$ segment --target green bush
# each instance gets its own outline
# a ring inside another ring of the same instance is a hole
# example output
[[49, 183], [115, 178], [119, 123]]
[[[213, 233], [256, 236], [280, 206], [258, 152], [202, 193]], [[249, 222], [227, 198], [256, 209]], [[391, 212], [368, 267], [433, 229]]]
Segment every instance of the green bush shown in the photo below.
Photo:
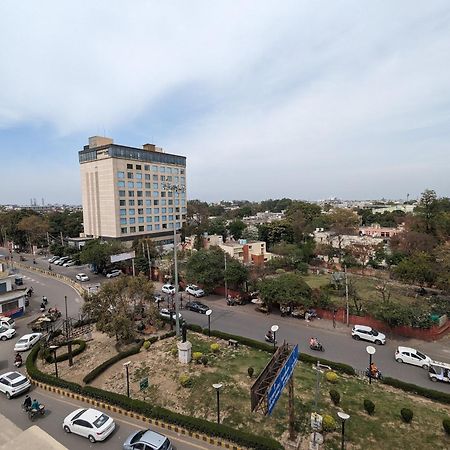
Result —
[[[72, 348], [72, 357], [74, 357], [80, 354], [85, 350], [87, 346], [85, 341], [81, 340], [73, 340], [72, 343], [73, 347]], [[68, 352], [65, 353], [57, 355], [56, 359], [57, 363], [64, 361], [69, 359], [69, 355]], [[46, 359], [47, 363], [54, 363], [54, 357], [53, 353], [49, 349], [49, 353], [47, 355], [45, 359]], [[68, 345], [67, 344], [67, 343], [63, 343], [60, 347]]]
[[177, 357], [178, 355], [178, 349], [177, 347], [172, 347], [170, 350], [170, 354], [171, 352], [172, 356]]
[[201, 359], [200, 357], [200, 361], [205, 367], [208, 363], [208, 361], [209, 361], [207, 356], [206, 355], [202, 355]]
[[331, 361], [309, 355], [305, 353], [300, 353], [299, 360], [306, 363], [317, 364], [318, 360], [322, 364], [330, 367], [334, 370], [338, 372], [343, 373], [350, 375], [356, 375], [354, 368], [348, 365], [341, 363]]
[[413, 417], [413, 412], [411, 409], [407, 408], [402, 408], [400, 412], [402, 418], [404, 422], [409, 423], [412, 421]]
[[90, 383], [108, 368], [117, 362], [132, 355], [139, 353], [140, 349], [143, 344], [143, 339], [137, 345], [126, 351], [117, 354], [103, 363], [96, 367], [83, 378], [83, 382], [86, 384]]
[[448, 436], [449, 434], [450, 436], [450, 418], [444, 418], [442, 424], [443, 422], [443, 427]]
[[149, 350], [151, 345], [150, 341], [146, 340], [145, 342], [144, 340], [143, 346], [144, 350], [148, 351]]
[[192, 355], [192, 360], [197, 363], [199, 363], [203, 355], [202, 352], [193, 352]]
[[158, 336], [152, 336], [147, 340], [151, 343], [149, 344], [152, 344], [158, 341], [159, 337], [158, 339]]
[[436, 401], [443, 403], [450, 404], [450, 393], [441, 392], [419, 386], [388, 377], [383, 377], [382, 382], [386, 384], [403, 390], [407, 392], [411, 392]]
[[334, 384], [337, 383], [338, 377], [336, 373], [332, 371], [327, 371], [325, 375], [326, 380], [329, 382]]
[[322, 427], [323, 431], [327, 432], [331, 432], [335, 431], [336, 427], [336, 422], [334, 418], [330, 415], [324, 415], [322, 421]]
[[210, 350], [214, 353], [218, 353], [220, 349], [220, 347], [218, 343], [214, 343], [210, 345]]
[[254, 368], [252, 367], [248, 367], [247, 371], [248, 373], [248, 375], [251, 379], [254, 373]]
[[187, 329], [194, 332], [201, 333], [203, 332], [202, 327], [198, 325], [194, 324], [187, 324]]
[[166, 339], [172, 337], [176, 336], [176, 332], [175, 330], [173, 331], [167, 332], [163, 334], [160, 336], [160, 340]]
[[369, 415], [371, 415], [374, 413], [375, 409], [375, 405], [372, 401], [368, 399], [364, 399], [364, 400], [363, 404], [364, 408]]
[[330, 397], [334, 405], [339, 405], [340, 401], [340, 393], [337, 391], [333, 389], [329, 391], [329, 393]]
[[[211, 330], [211, 336], [226, 340], [227, 341], [231, 339], [235, 340], [242, 345], [245, 345], [252, 348], [262, 350], [273, 354], [273, 345], [268, 344], [259, 341], [244, 337], [231, 334], [216, 330]], [[208, 329], [206, 328], [200, 331], [204, 334], [208, 336]]]
[[192, 386], [192, 378], [187, 374], [181, 374], [179, 377], [179, 381], [182, 387], [183, 387], [187, 388]]

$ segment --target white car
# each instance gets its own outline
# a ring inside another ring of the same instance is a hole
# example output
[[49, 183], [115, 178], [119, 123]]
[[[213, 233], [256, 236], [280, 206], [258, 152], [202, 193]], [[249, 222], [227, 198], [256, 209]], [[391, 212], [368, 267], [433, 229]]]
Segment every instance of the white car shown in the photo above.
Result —
[[70, 260], [68, 261], [64, 263], [63, 262], [63, 267], [70, 267], [76, 265], [76, 261], [72, 260]]
[[386, 340], [385, 335], [370, 327], [362, 325], [354, 325], [352, 329], [352, 337], [356, 340], [364, 340], [372, 342], [380, 345], [385, 344]]
[[30, 389], [31, 384], [27, 377], [18, 372], [6, 372], [0, 376], [0, 391], [6, 394], [6, 397], [9, 399], [26, 391]]
[[10, 339], [16, 334], [16, 330], [12, 328], [1, 327], [0, 330], [0, 339], [3, 341]]
[[431, 363], [432, 363], [432, 359], [426, 355], [417, 350], [413, 348], [399, 346], [396, 351], [395, 356], [396, 361], [400, 363], [406, 363], [418, 366], [428, 370]]
[[161, 291], [166, 294], [174, 295], [175, 293], [175, 287], [173, 285], [169, 284], [166, 284], [162, 286]]
[[194, 296], [197, 298], [204, 296], [205, 294], [204, 290], [195, 285], [192, 284], [187, 286], [185, 291], [189, 294]]
[[[169, 309], [165, 308], [163, 308], [159, 310], [159, 312], [160, 316], [167, 319], [170, 319], [171, 317]], [[179, 321], [182, 322], [184, 320], [181, 313], [178, 313]], [[176, 314], [174, 310], [172, 313], [172, 319], [175, 320], [176, 316]]]
[[94, 443], [98, 441], [103, 441], [115, 430], [115, 423], [112, 418], [98, 410], [91, 408], [88, 409], [80, 408], [68, 415], [63, 422], [63, 428], [66, 433], [73, 433], [88, 438], [91, 443]]
[[112, 270], [106, 274], [107, 279], [108, 278], [111, 278], [119, 276], [122, 274], [122, 271], [118, 269], [114, 269]]
[[48, 259], [49, 264], [50, 263], [53, 263], [61, 257], [56, 256], [54, 256]]
[[55, 265], [61, 265], [61, 266], [71, 258], [67, 257], [63, 257], [61, 258], [60, 258], [55, 261], [54, 262]]
[[84, 282], [85, 281], [89, 281], [89, 277], [85, 274], [84, 273], [80, 273], [78, 274], [77, 274], [75, 278], [76, 278], [76, 280]]
[[27, 334], [21, 337], [16, 343], [14, 347], [14, 351], [17, 352], [26, 351], [28, 350], [40, 340], [42, 336], [42, 333], [34, 333], [30, 334]]

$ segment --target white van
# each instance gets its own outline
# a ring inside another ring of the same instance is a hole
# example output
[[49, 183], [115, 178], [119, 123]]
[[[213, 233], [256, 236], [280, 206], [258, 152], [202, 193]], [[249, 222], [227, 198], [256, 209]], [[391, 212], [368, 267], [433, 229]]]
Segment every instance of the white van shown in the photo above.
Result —
[[15, 328], [15, 323], [14, 319], [4, 316], [0, 316], [0, 327], [5, 328]]

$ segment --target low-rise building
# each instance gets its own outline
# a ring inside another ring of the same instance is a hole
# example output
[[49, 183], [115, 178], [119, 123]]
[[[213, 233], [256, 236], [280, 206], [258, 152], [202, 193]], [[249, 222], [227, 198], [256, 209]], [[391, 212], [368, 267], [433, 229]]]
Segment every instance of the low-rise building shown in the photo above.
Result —
[[369, 236], [379, 238], [390, 238], [400, 233], [404, 230], [403, 224], [398, 227], [383, 227], [376, 223], [369, 226], [361, 226], [359, 229], [359, 234], [362, 236]]
[[27, 289], [25, 288], [20, 289], [14, 288], [15, 275], [9, 275], [4, 269], [5, 265], [1, 263], [0, 268], [0, 315], [12, 317], [18, 317], [24, 314], [26, 305], [26, 293]]
[[232, 257], [244, 264], [249, 264], [262, 265], [272, 259], [273, 254], [267, 251], [265, 241], [249, 241], [242, 239], [236, 242], [228, 242], [218, 245], [221, 249]]

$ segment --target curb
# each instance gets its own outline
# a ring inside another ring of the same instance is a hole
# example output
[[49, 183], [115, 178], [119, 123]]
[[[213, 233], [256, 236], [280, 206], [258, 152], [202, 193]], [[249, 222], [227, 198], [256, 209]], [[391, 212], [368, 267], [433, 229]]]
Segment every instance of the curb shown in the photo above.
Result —
[[179, 426], [170, 424], [160, 420], [149, 418], [134, 412], [130, 411], [87, 397], [56, 387], [35, 380], [30, 377], [32, 384], [44, 390], [68, 397], [80, 401], [90, 404], [121, 415], [139, 420], [145, 423], [149, 424], [171, 431], [175, 432], [181, 435], [185, 435], [209, 444], [232, 450], [244, 450], [244, 448], [236, 446], [228, 442], [199, 433], [188, 430]]

